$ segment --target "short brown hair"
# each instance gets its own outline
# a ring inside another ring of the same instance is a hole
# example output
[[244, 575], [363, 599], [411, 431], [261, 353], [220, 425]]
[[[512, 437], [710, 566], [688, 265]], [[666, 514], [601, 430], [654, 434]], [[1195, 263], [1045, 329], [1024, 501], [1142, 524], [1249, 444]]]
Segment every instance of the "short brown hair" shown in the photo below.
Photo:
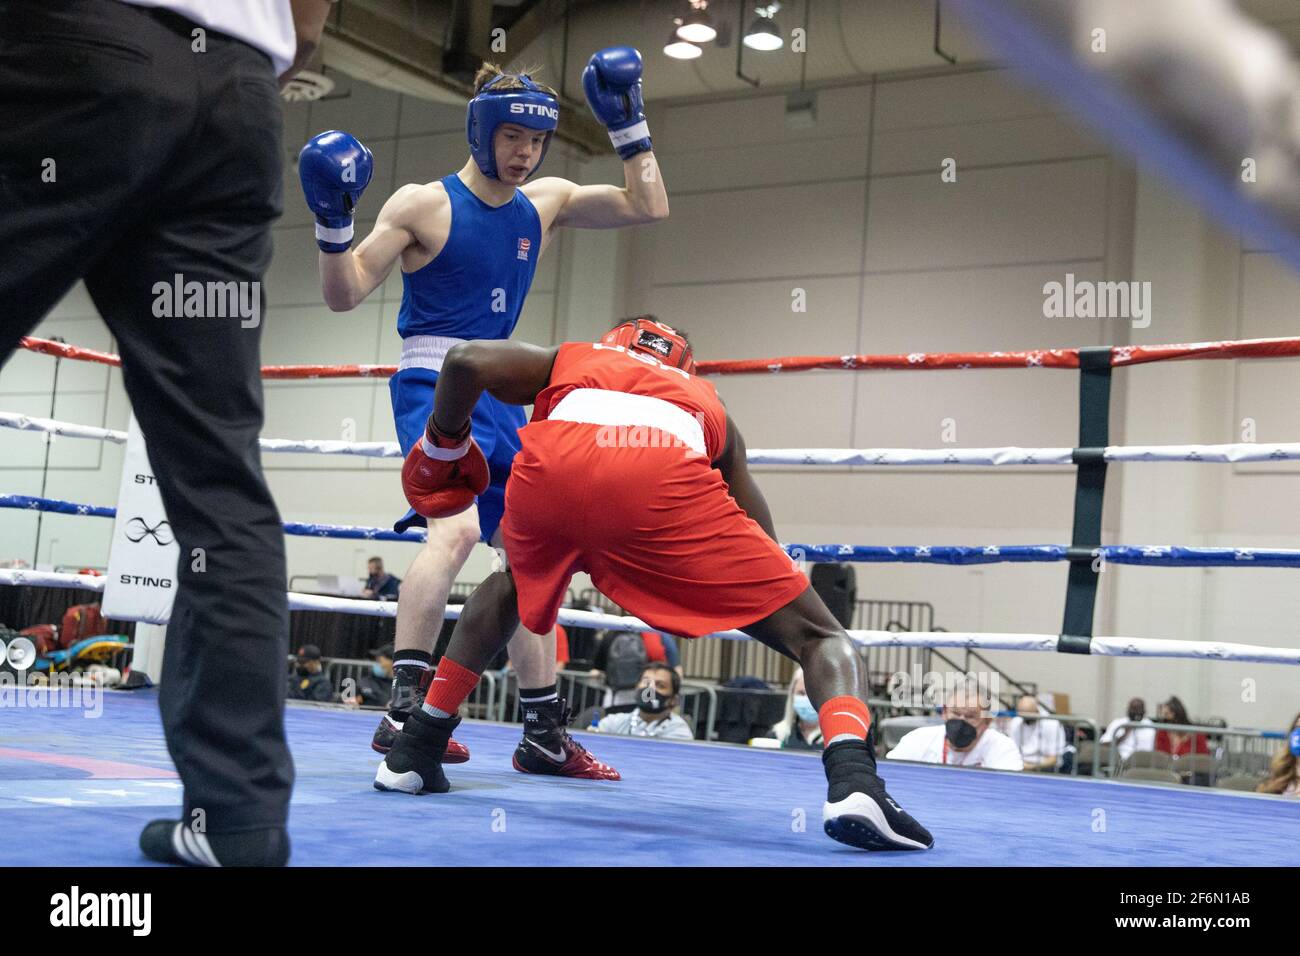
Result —
[[[502, 76], [506, 78], [493, 86], [494, 90], [524, 89], [524, 84], [518, 79], [519, 75], [529, 75], [531, 80], [531, 69], [522, 69], [516, 72], [509, 72], [496, 63], [484, 61], [474, 78], [474, 94], [478, 94], [486, 84], [496, 77]], [[558, 100], [558, 93], [552, 88], [535, 80], [532, 80], [542, 92], [550, 94]]]

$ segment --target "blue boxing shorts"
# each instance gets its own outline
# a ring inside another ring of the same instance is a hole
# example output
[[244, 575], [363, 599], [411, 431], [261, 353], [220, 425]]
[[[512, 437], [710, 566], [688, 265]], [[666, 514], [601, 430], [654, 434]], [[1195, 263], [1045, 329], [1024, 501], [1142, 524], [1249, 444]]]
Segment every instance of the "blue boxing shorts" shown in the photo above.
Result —
[[[524, 407], [504, 404], [488, 394], [484, 394], [473, 409], [470, 431], [488, 461], [490, 476], [489, 487], [476, 500], [482, 541], [489, 544], [503, 517], [506, 485], [514, 457], [520, 447], [517, 431], [528, 421]], [[423, 434], [432, 409], [438, 372], [425, 367], [402, 368], [390, 378], [389, 386], [397, 436], [404, 457]], [[427, 519], [410, 510], [392, 526], [400, 533], [413, 526], [427, 527]]]

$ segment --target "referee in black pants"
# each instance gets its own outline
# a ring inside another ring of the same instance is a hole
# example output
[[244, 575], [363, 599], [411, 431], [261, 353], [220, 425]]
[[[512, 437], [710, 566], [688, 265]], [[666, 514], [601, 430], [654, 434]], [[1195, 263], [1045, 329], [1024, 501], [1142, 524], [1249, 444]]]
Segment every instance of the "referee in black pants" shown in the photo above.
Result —
[[[0, 0], [0, 364], [80, 278], [118, 343], [123, 376], [181, 552], [159, 700], [168, 748], [184, 784], [184, 817], [146, 825], [139, 842], [154, 860], [209, 865], [282, 865], [288, 860], [287, 814], [294, 773], [283, 725], [288, 626], [284, 545], [279, 515], [262, 473], [257, 441], [263, 420], [260, 350], [263, 277], [272, 255], [271, 226], [281, 213], [281, 115], [277, 81], [289, 78], [314, 50], [329, 7], [324, 0]], [[238, 289], [253, 309], [226, 317], [161, 317], [156, 283], [185, 281]]]

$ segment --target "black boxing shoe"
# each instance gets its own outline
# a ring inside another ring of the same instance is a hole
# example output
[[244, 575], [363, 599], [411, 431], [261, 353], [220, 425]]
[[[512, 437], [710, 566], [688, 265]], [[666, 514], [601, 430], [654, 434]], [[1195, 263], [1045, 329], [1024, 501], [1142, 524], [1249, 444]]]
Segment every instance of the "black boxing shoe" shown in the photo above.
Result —
[[410, 714], [390, 751], [378, 768], [374, 783], [375, 789], [416, 794], [449, 792], [450, 784], [442, 770], [442, 765], [452, 733], [460, 721], [460, 717], [438, 718], [430, 716], [421, 709], [416, 709]]
[[252, 866], [281, 867], [287, 864], [290, 853], [290, 845], [287, 833], [282, 827], [220, 834], [207, 834], [195, 831], [178, 820], [153, 820], [140, 833], [139, 846], [145, 856], [156, 862], [183, 865], [215, 867], [226, 866]]
[[934, 842], [932, 835], [896, 803], [885, 790], [884, 781], [877, 775], [874, 751], [868, 741], [850, 740], [833, 744], [823, 752], [823, 762], [828, 781], [828, 796], [823, 811], [823, 832], [836, 841], [864, 850], [919, 850], [931, 848]]
[[[409, 665], [397, 665], [395, 669], [389, 711], [382, 718], [372, 737], [371, 749], [386, 756], [393, 746], [412, 710], [421, 706], [434, 674], [434, 668], [421, 668]], [[469, 750], [464, 745], [453, 739], [448, 744], [442, 763], [450, 764], [467, 762], [470, 757]]]
[[[409, 713], [395, 720], [390, 712], [383, 717], [372, 738], [371, 746], [374, 751], [385, 755], [389, 753], [401, 732]], [[442, 762], [446, 764], [455, 764], [467, 762], [471, 757], [467, 746], [452, 738], [448, 743], [447, 749]]]

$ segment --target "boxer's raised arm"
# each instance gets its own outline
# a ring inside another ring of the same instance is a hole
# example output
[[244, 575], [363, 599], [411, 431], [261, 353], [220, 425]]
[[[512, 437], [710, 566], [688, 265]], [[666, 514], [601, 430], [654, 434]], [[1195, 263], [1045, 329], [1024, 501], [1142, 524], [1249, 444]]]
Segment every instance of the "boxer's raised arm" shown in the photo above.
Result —
[[332, 311], [347, 311], [355, 307], [385, 280], [405, 249], [417, 241], [413, 226], [422, 216], [426, 222], [434, 221], [440, 213], [439, 206], [450, 204], [445, 192], [408, 184], [397, 190], [382, 207], [373, 230], [355, 249], [336, 253], [322, 251], [318, 257], [323, 299]]
[[765, 499], [748, 469], [746, 448], [742, 435], [729, 415], [727, 419], [727, 444], [722, 454], [713, 464], [721, 473], [728, 486], [730, 493], [742, 510], [762, 528], [773, 540], [777, 540], [772, 517]]
[[668, 218], [669, 209], [666, 191], [653, 153], [642, 153], [624, 162], [625, 186], [620, 188], [611, 184], [599, 184], [582, 186], [552, 176], [544, 184], [539, 181], [539, 187], [559, 192], [561, 201], [553, 226], [595, 229], [606, 229], [650, 223]]
[[620, 45], [602, 49], [593, 54], [582, 74], [584, 92], [594, 117], [606, 127], [613, 147], [624, 162], [625, 187], [621, 189], [611, 185], [578, 186], [559, 179], [568, 188], [553, 225], [583, 228], [608, 228], [645, 223], [667, 218], [669, 212], [667, 195], [655, 156], [644, 110], [641, 55], [635, 48]]
[[437, 380], [432, 418], [438, 430], [452, 435], [463, 428], [480, 396], [486, 391], [507, 404], [525, 405], [534, 401], [538, 393], [547, 386], [559, 347], [545, 348], [521, 342], [494, 340], [477, 340], [459, 344], [448, 352]]

